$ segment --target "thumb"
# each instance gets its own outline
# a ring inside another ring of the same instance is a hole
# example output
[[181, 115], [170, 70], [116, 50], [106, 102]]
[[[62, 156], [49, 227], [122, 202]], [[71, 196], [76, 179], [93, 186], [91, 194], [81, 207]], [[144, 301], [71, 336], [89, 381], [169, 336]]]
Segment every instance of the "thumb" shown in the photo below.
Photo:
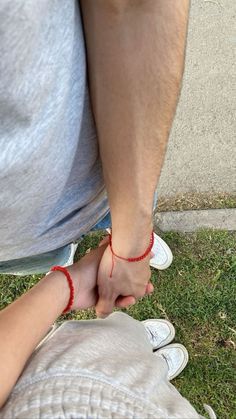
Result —
[[154, 290], [153, 284], [150, 282], [149, 282], [146, 287], [146, 294], [151, 294]]
[[132, 296], [128, 296], [122, 297], [124, 296], [119, 296], [116, 300], [115, 305], [116, 303], [116, 307], [123, 308], [125, 308], [129, 306], [134, 305], [136, 301], [134, 297]]
[[96, 308], [96, 313], [99, 318], [104, 318], [111, 314], [115, 305], [115, 299], [117, 298], [110, 296], [100, 296], [96, 305], [95, 310]]

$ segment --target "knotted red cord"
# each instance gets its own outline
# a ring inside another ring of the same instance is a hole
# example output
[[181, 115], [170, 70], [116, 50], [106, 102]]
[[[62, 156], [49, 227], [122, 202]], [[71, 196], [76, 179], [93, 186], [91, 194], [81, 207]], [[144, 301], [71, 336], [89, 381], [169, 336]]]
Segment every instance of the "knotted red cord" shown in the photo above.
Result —
[[72, 279], [69, 272], [65, 267], [59, 266], [55, 266], [50, 269], [52, 271], [59, 271], [63, 273], [66, 277], [70, 291], [70, 295], [68, 303], [66, 307], [63, 311], [63, 315], [64, 314], [72, 309], [70, 308], [73, 306], [74, 300], [74, 287]]
[[150, 242], [147, 248], [144, 253], [140, 256], [136, 257], [131, 257], [127, 258], [117, 255], [114, 251], [112, 245], [112, 236], [110, 233], [109, 238], [109, 242], [110, 248], [112, 255], [112, 265], [110, 275], [110, 279], [112, 276], [112, 275], [114, 267], [114, 258], [116, 257], [122, 260], [129, 262], [136, 262], [140, 261], [148, 256], [149, 252], [150, 253], [154, 243], [154, 232], [152, 231], [150, 239]]

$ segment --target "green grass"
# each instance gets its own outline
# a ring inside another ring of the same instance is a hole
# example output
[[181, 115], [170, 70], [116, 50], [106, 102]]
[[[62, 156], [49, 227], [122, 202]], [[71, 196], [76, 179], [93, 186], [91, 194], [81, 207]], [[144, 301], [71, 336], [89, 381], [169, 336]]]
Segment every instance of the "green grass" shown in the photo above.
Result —
[[[173, 265], [167, 270], [162, 272], [152, 271], [152, 279], [156, 291], [149, 297], [145, 298], [126, 311], [133, 317], [140, 320], [148, 318], [167, 318], [176, 326], [176, 340], [184, 344], [189, 351], [190, 361], [184, 372], [173, 382], [183, 395], [203, 414], [202, 403], [208, 403], [213, 407], [219, 418], [236, 419], [235, 388], [236, 375], [235, 371], [236, 309], [235, 299], [236, 291], [236, 234], [222, 231], [203, 230], [195, 234], [187, 235], [176, 233], [167, 233], [162, 236], [171, 247], [174, 255]], [[41, 277], [37, 276], [19, 278], [1, 275], [0, 280], [0, 308], [4, 307], [35, 283]], [[95, 234], [85, 238], [80, 245], [78, 257], [82, 256], [86, 249], [97, 245], [100, 235]], [[67, 317], [81, 319], [94, 317], [94, 312], [90, 310], [81, 312]]]

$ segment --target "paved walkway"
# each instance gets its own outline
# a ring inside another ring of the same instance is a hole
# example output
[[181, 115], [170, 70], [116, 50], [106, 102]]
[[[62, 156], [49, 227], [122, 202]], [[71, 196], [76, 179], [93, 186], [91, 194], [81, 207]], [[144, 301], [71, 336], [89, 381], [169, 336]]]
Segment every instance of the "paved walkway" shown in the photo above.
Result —
[[191, 192], [223, 192], [236, 193], [236, 53], [236, 0], [192, 0], [187, 51], [186, 67], [182, 93], [169, 144], [167, 156], [160, 183], [160, 196], [166, 197]]
[[199, 229], [206, 228], [223, 229], [231, 231], [236, 231], [236, 209], [213, 209], [209, 210], [203, 210], [177, 211], [173, 211], [157, 213], [155, 216], [155, 225], [163, 231], [172, 231], [189, 232], [193, 232]]

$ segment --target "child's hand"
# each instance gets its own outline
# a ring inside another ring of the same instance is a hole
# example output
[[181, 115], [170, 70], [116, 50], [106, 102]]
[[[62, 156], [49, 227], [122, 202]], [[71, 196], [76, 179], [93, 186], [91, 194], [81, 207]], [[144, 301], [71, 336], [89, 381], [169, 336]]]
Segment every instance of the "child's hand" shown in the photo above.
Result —
[[[72, 278], [74, 285], [75, 292], [74, 303], [71, 310], [86, 309], [92, 307], [96, 305], [98, 299], [97, 278], [99, 266], [100, 262], [109, 242], [108, 236], [103, 239], [98, 248], [91, 251], [82, 258], [76, 263], [72, 265], [67, 268]], [[122, 296], [117, 299], [115, 304], [117, 308], [118, 307], [123, 308], [135, 303], [134, 297], [130, 296]], [[147, 287], [146, 291], [147, 295], [153, 291], [153, 287], [150, 282]]]
[[98, 296], [97, 291], [97, 286], [96, 282], [98, 269], [101, 258], [107, 246], [106, 244], [91, 251], [82, 258], [76, 263], [72, 265], [67, 268], [73, 280], [75, 292], [74, 303], [71, 310], [86, 309], [92, 307], [96, 304]]

